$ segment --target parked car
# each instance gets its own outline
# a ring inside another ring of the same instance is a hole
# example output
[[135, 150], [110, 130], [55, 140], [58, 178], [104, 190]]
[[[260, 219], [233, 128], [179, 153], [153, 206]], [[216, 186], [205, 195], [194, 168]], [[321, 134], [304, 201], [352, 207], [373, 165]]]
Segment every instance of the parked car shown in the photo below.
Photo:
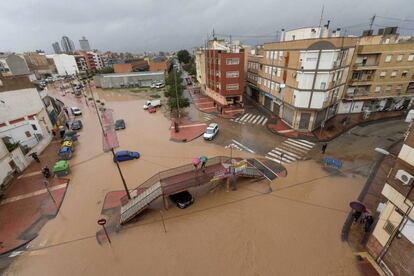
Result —
[[140, 156], [141, 155], [137, 152], [135, 151], [131, 151], [123, 150], [125, 151], [120, 151], [116, 152], [114, 157], [113, 160], [115, 162], [119, 162], [126, 161], [134, 159], [138, 159]]
[[78, 130], [82, 129], [83, 125], [81, 121], [80, 120], [76, 120], [72, 122], [71, 127], [72, 130]]
[[218, 124], [214, 123], [211, 123], [207, 128], [203, 136], [205, 140], [212, 140], [217, 134], [219, 130]]
[[155, 82], [151, 84], [151, 88], [158, 88], [156, 89], [160, 88], [165, 87], [165, 83], [161, 82]]
[[155, 113], [156, 112], [156, 108], [154, 106], [150, 106], [148, 109], [148, 112], [151, 113]]
[[76, 116], [78, 116], [82, 115], [82, 114], [81, 110], [77, 107], [71, 107], [70, 109], [72, 114]]
[[158, 100], [147, 101], [145, 105], [144, 104], [143, 109], [148, 109], [150, 106], [157, 107], [161, 106], [161, 101], [160, 99], [156, 99]]
[[118, 119], [120, 120], [116, 120], [115, 125], [115, 130], [125, 129], [126, 128], [125, 121], [122, 119]]
[[192, 204], [193, 204], [194, 200], [193, 196], [187, 191], [183, 191], [169, 196], [170, 199], [176, 204], [178, 208], [182, 209], [186, 208]]

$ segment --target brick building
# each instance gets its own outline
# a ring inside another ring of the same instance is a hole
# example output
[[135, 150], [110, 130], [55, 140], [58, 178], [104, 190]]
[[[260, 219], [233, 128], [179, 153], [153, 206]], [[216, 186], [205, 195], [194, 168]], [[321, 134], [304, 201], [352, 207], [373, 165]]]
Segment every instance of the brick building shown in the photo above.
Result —
[[149, 66], [149, 71], [153, 72], [157, 72], [162, 71], [167, 72], [169, 65], [170, 61], [165, 57], [158, 57], [150, 59], [149, 60], [148, 62]]
[[112, 66], [113, 68], [115, 73], [128, 73], [133, 71], [133, 69], [132, 64], [128, 63], [124, 63], [126, 64], [113, 64]]
[[224, 40], [214, 40], [209, 42], [204, 56], [205, 58], [206, 86], [205, 93], [215, 101], [217, 108], [222, 108], [231, 105], [243, 104], [244, 78], [244, 70], [245, 56], [244, 49], [239, 45], [226, 43]]

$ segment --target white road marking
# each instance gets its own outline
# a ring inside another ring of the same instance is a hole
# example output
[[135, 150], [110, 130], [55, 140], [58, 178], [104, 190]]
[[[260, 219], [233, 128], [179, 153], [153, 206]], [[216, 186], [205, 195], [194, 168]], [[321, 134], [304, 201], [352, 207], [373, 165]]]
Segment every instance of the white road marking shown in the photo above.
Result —
[[239, 142], [233, 139], [232, 141], [249, 152], [252, 153], [254, 153], [254, 151], [249, 148], [245, 146]]
[[268, 153], [274, 152], [280, 155], [282, 153], [283, 153], [285, 157], [292, 160], [296, 160], [301, 157], [295, 154], [293, 154], [280, 148], [276, 148], [270, 152]]
[[256, 124], [259, 119], [262, 119], [262, 116], [259, 116], [251, 123]]
[[297, 161], [295, 160], [290, 160], [284, 157], [283, 158], [280, 158], [280, 155], [272, 153], [273, 152], [269, 152], [268, 155], [272, 156], [279, 159], [279, 160], [282, 159], [283, 162], [287, 163], [291, 163], [293, 161]]
[[255, 115], [247, 122], [249, 123], [253, 122], [253, 120], [259, 115]]
[[291, 141], [289, 142], [295, 143], [302, 146], [303, 147], [307, 147], [305, 148], [312, 149], [313, 147], [314, 146], [298, 141], [297, 141], [293, 139], [289, 138], [288, 141]]
[[281, 164], [281, 161], [277, 159], [267, 156], [265, 156], [265, 158], [275, 162]]
[[262, 125], [265, 125], [268, 120], [268, 118], [264, 118], [266, 119], [262, 122]]

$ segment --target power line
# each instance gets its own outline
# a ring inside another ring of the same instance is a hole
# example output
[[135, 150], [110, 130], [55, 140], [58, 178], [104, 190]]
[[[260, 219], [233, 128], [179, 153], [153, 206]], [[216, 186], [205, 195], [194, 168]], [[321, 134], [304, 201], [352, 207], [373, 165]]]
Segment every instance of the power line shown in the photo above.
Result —
[[414, 19], [407, 19], [401, 18], [389, 17], [376, 15], [376, 17], [384, 19], [397, 21], [408, 22], [414, 22]]

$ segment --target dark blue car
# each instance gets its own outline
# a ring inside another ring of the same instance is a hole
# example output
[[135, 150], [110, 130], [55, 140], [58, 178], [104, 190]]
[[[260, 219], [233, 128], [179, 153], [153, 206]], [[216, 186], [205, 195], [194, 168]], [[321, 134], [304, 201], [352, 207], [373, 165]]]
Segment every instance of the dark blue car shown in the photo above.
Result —
[[126, 151], [120, 151], [116, 152], [114, 158], [113, 157], [114, 162], [118, 161], [119, 162], [126, 161], [134, 159], [138, 159], [140, 156], [141, 155], [137, 152], [133, 151], [128, 151], [124, 150]]

